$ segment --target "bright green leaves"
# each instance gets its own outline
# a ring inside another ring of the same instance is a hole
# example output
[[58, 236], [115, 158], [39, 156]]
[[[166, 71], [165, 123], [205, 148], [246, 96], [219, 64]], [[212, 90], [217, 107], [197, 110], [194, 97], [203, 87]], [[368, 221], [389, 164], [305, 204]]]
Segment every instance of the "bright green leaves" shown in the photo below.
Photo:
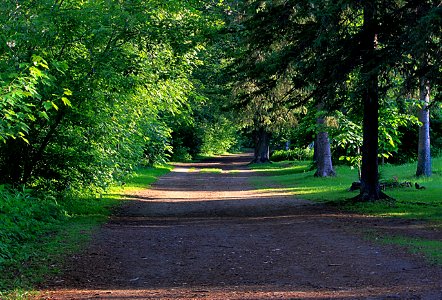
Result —
[[41, 116], [38, 106], [38, 102], [40, 102], [42, 97], [38, 90], [38, 86], [42, 83], [49, 83], [49, 77], [46, 72], [48, 67], [46, 61], [40, 57], [33, 55], [31, 65], [22, 64], [23, 70], [19, 73], [3, 73], [1, 78], [6, 78], [0, 81], [0, 110], [2, 116], [0, 120], [0, 141], [6, 142], [7, 139], [11, 138], [15, 139], [20, 138], [26, 142], [30, 142], [25, 137], [30, 128], [30, 123], [34, 122]]
[[[0, 123], [0, 155], [7, 157], [0, 164], [0, 180], [7, 182], [24, 182], [28, 180], [48, 184], [59, 189], [92, 186], [106, 187], [114, 180], [122, 177], [144, 158], [149, 163], [165, 160], [171, 151], [172, 126], [194, 122], [188, 98], [196, 92], [192, 73], [202, 65], [208, 35], [213, 34], [219, 26], [218, 19], [204, 13], [218, 4], [201, 1], [144, 1], [140, 0], [120, 1], [93, 1], [71, 0], [67, 1], [23, 0], [18, 7], [5, 3], [5, 10], [0, 11], [0, 29], [8, 47], [0, 51], [1, 118]], [[17, 174], [8, 174], [2, 170], [18, 169]], [[41, 54], [29, 60], [31, 53]], [[14, 139], [20, 139], [26, 143], [14, 143]]]
[[23, 63], [19, 65], [23, 68], [20, 73], [4, 73], [0, 75], [7, 80], [0, 81], [1, 85], [0, 89], [0, 110], [3, 116], [0, 121], [0, 140], [4, 142], [10, 138], [14, 139], [19, 138], [29, 144], [29, 140], [25, 138], [33, 124], [40, 119], [49, 120], [48, 112], [52, 110], [59, 110], [59, 106], [56, 102], [60, 101], [66, 106], [70, 106], [70, 102], [65, 96], [69, 96], [73, 93], [68, 89], [64, 90], [64, 97], [54, 94], [50, 95], [50, 100], [46, 100], [48, 96], [44, 94], [43, 90], [54, 87], [54, 79], [49, 73], [49, 67], [47, 62], [41, 56], [33, 55], [30, 64]]

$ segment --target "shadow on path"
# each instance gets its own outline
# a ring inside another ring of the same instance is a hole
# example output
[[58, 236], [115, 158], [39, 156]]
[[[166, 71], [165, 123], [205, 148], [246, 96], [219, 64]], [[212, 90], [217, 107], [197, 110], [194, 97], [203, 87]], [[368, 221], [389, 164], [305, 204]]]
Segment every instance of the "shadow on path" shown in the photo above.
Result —
[[[360, 229], [386, 225], [383, 220], [341, 213], [327, 207], [296, 199], [288, 194], [253, 190], [248, 181], [252, 173], [247, 172], [248, 154], [211, 159], [200, 163], [178, 164], [174, 171], [160, 179], [153, 187], [127, 196], [131, 201], [98, 232], [88, 249], [68, 261], [63, 275], [53, 279], [44, 297], [48, 299], [162, 299], [331, 299], [442, 299], [442, 272], [440, 267], [428, 265], [418, 257], [406, 254], [400, 249], [374, 243], [362, 237]], [[203, 168], [220, 168], [222, 173], [200, 173]]]

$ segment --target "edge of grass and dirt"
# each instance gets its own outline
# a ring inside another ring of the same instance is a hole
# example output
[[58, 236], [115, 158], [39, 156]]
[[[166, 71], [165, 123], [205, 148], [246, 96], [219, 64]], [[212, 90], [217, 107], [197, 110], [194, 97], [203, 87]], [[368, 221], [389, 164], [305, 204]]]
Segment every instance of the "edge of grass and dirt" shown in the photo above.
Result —
[[[398, 166], [386, 165], [380, 167], [381, 182], [412, 182], [412, 187], [388, 188], [384, 191], [396, 200], [395, 202], [385, 201], [374, 203], [351, 203], [347, 200], [357, 195], [358, 191], [349, 192], [352, 182], [359, 180], [357, 170], [346, 166], [336, 166], [337, 177], [321, 178], [314, 177], [314, 170], [311, 170], [311, 161], [286, 161], [251, 165], [252, 169], [265, 176], [257, 176], [252, 178], [252, 184], [262, 190], [288, 192], [298, 198], [334, 206], [346, 212], [383, 218], [391, 218], [402, 219], [412, 222], [421, 222], [424, 229], [430, 232], [440, 232], [442, 228], [442, 171], [442, 157], [433, 160], [433, 176], [416, 178], [415, 173], [416, 163], [411, 163]], [[423, 254], [431, 263], [442, 264], [442, 241], [433, 239], [412, 237], [403, 235], [391, 235], [379, 230], [374, 234], [366, 233], [367, 237], [382, 243], [395, 245], [406, 248], [409, 252]], [[426, 188], [423, 189], [415, 189], [415, 182]]]
[[[33, 288], [47, 278], [58, 273], [65, 258], [77, 252], [90, 242], [93, 234], [103, 224], [107, 221], [112, 212], [123, 203], [122, 196], [132, 191], [146, 188], [161, 176], [169, 172], [173, 167], [168, 165], [151, 168], [139, 168], [134, 174], [129, 177], [123, 185], [113, 187], [105, 194], [97, 198], [87, 197], [70, 199], [69, 201], [58, 203], [65, 214], [60, 219], [54, 220], [44, 225], [44, 230], [39, 231], [36, 236], [32, 236], [33, 233], [22, 232], [23, 235], [31, 235], [21, 244], [12, 257], [3, 260], [3, 264], [0, 264], [0, 299], [26, 299], [35, 294]], [[9, 234], [2, 231], [0, 227], [0, 233], [4, 235]]]

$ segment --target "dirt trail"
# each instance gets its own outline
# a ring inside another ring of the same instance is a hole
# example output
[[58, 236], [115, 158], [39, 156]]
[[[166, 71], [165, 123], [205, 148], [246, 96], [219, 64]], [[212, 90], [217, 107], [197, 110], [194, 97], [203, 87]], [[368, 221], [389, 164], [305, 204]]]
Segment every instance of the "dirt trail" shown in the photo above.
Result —
[[[410, 228], [410, 222], [375, 219], [341, 213], [329, 208], [293, 198], [289, 195], [261, 192], [253, 189], [248, 182], [250, 177], [256, 175], [245, 167], [250, 158], [245, 155], [223, 157], [199, 163], [178, 165], [173, 172], [161, 178], [152, 188], [127, 196], [132, 200], [96, 234], [90, 247], [67, 262], [64, 274], [50, 281], [39, 299], [436, 299], [442, 299], [442, 268], [428, 265], [420, 257], [406, 254], [400, 249], [373, 243], [363, 238], [362, 229], [373, 228]], [[201, 172], [207, 168], [223, 169], [221, 173]]]

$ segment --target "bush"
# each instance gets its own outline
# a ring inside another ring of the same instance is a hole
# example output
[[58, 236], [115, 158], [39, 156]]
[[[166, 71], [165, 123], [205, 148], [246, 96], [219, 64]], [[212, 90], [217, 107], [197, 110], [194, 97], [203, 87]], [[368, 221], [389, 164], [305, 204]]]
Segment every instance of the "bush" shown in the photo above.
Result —
[[208, 124], [204, 124], [201, 129], [202, 131], [202, 138], [201, 153], [207, 155], [218, 154], [222, 154], [234, 149], [238, 148], [239, 142], [238, 137], [237, 130], [233, 123], [227, 119], [220, 117], [218, 123]]
[[276, 162], [277, 161], [283, 161], [288, 160], [293, 161], [312, 160], [313, 158], [313, 149], [311, 149], [307, 147], [308, 148], [297, 148], [289, 150], [275, 150], [271, 155], [271, 160]]
[[180, 147], [175, 149], [174, 148], [173, 154], [171, 160], [175, 162], [187, 162], [192, 160], [193, 158], [191, 154], [189, 153], [190, 151], [191, 150], [187, 147]]
[[20, 247], [26, 242], [36, 239], [47, 231], [50, 225], [58, 222], [64, 217], [64, 211], [52, 195], [37, 194], [31, 190], [24, 187], [17, 189], [8, 188], [3, 186], [0, 192], [0, 271], [7, 264], [24, 258], [17, 256], [20, 252]]

